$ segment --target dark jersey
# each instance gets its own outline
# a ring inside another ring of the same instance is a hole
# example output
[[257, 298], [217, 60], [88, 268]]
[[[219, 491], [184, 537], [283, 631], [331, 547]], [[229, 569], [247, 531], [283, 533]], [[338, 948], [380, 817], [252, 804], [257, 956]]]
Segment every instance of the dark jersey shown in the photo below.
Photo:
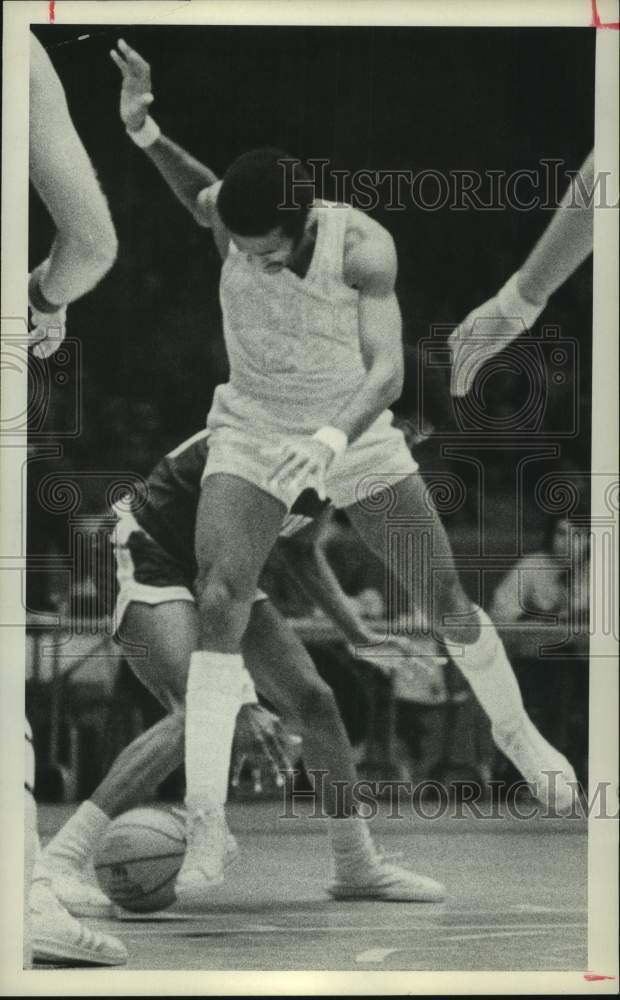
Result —
[[[162, 548], [190, 571], [192, 578], [197, 573], [194, 552], [195, 521], [201, 488], [201, 482], [208, 455], [208, 432], [203, 430], [187, 440], [164, 457], [155, 467], [148, 478], [146, 496], [136, 500], [133, 505], [133, 514], [138, 523]], [[282, 526], [281, 535], [289, 536], [299, 530], [317, 516], [329, 505], [329, 501], [320, 501], [314, 490], [305, 490], [297, 500]]]

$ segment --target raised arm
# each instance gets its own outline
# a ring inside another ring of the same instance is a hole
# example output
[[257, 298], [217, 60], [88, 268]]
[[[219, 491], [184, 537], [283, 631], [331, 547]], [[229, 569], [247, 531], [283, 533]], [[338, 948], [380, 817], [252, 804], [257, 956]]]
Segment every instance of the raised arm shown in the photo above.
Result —
[[592, 151], [573, 180], [548, 226], [536, 244], [519, 271], [518, 288], [521, 295], [528, 301], [544, 307], [548, 299], [592, 252], [593, 242], [594, 150]]
[[592, 252], [593, 236], [594, 156], [592, 151], [575, 177], [550, 222], [521, 267], [493, 297], [473, 310], [449, 337], [452, 352], [451, 393], [455, 396], [463, 396], [471, 390], [476, 374], [485, 363], [524, 332], [532, 327], [546, 307], [548, 299], [574, 272]]
[[215, 173], [162, 133], [148, 112], [153, 99], [150, 65], [122, 39], [118, 41], [118, 50], [112, 50], [110, 54], [121, 73], [120, 115], [129, 136], [149, 157], [178, 199], [201, 226], [212, 229], [215, 241], [221, 256], [225, 256], [228, 244], [228, 235], [215, 209], [214, 188], [218, 179]]
[[64, 331], [64, 307], [93, 288], [113, 265], [117, 251], [116, 234], [105, 198], [100, 188], [92, 165], [70, 117], [63, 87], [42, 45], [31, 34], [30, 55], [30, 179], [54, 222], [56, 233], [48, 258], [33, 271], [28, 285], [34, 327], [39, 327], [41, 336], [34, 336], [39, 356], [47, 356], [61, 342], [59, 337], [45, 346], [45, 324]]

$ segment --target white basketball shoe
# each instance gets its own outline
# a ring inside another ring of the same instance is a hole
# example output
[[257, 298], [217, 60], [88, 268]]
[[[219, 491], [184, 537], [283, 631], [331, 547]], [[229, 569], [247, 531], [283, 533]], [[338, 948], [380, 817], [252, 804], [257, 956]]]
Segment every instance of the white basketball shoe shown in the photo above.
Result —
[[232, 863], [238, 854], [238, 844], [228, 829], [223, 806], [211, 806], [203, 810], [187, 813], [186, 826], [187, 847], [185, 856], [175, 883], [176, 909], [194, 908], [208, 902], [211, 889], [222, 884], [226, 868]]
[[126, 948], [121, 941], [111, 936], [94, 931], [84, 926], [72, 916], [55, 897], [49, 883], [37, 878], [32, 885], [29, 898], [33, 960], [41, 962], [51, 962], [109, 966], [124, 965], [128, 957]]
[[498, 747], [511, 761], [530, 785], [535, 796], [544, 805], [560, 814], [567, 815], [579, 805], [579, 786], [574, 769], [568, 760], [544, 738], [530, 719], [526, 717], [517, 729], [507, 735], [493, 731], [493, 738]]
[[404, 866], [393, 863], [402, 857], [401, 853], [388, 854], [375, 847], [371, 860], [362, 865], [356, 862], [348, 866], [340, 856], [336, 872], [328, 888], [328, 893], [337, 900], [371, 900], [389, 902], [441, 902], [445, 897], [446, 891], [443, 885], [427, 876], [421, 875]]

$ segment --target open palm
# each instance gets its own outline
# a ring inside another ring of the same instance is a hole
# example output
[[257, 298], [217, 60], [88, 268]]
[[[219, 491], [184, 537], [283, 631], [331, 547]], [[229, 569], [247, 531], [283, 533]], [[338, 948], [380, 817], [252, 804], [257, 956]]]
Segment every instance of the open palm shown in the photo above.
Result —
[[148, 108], [154, 99], [151, 89], [151, 74], [150, 65], [134, 50], [123, 40], [118, 41], [118, 50], [111, 50], [110, 54], [112, 59], [119, 68], [122, 76], [122, 84], [120, 100], [120, 116], [128, 130], [135, 131], [141, 128], [147, 116]]

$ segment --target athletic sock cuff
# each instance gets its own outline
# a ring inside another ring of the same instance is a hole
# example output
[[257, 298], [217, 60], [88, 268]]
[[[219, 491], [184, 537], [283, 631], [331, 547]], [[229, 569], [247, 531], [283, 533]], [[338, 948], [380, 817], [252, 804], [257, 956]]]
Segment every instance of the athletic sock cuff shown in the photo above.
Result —
[[195, 651], [191, 657], [187, 688], [187, 698], [188, 708], [191, 704], [191, 698], [194, 693], [210, 691], [240, 697], [241, 690], [244, 682], [243, 661], [241, 655], [207, 651]]

